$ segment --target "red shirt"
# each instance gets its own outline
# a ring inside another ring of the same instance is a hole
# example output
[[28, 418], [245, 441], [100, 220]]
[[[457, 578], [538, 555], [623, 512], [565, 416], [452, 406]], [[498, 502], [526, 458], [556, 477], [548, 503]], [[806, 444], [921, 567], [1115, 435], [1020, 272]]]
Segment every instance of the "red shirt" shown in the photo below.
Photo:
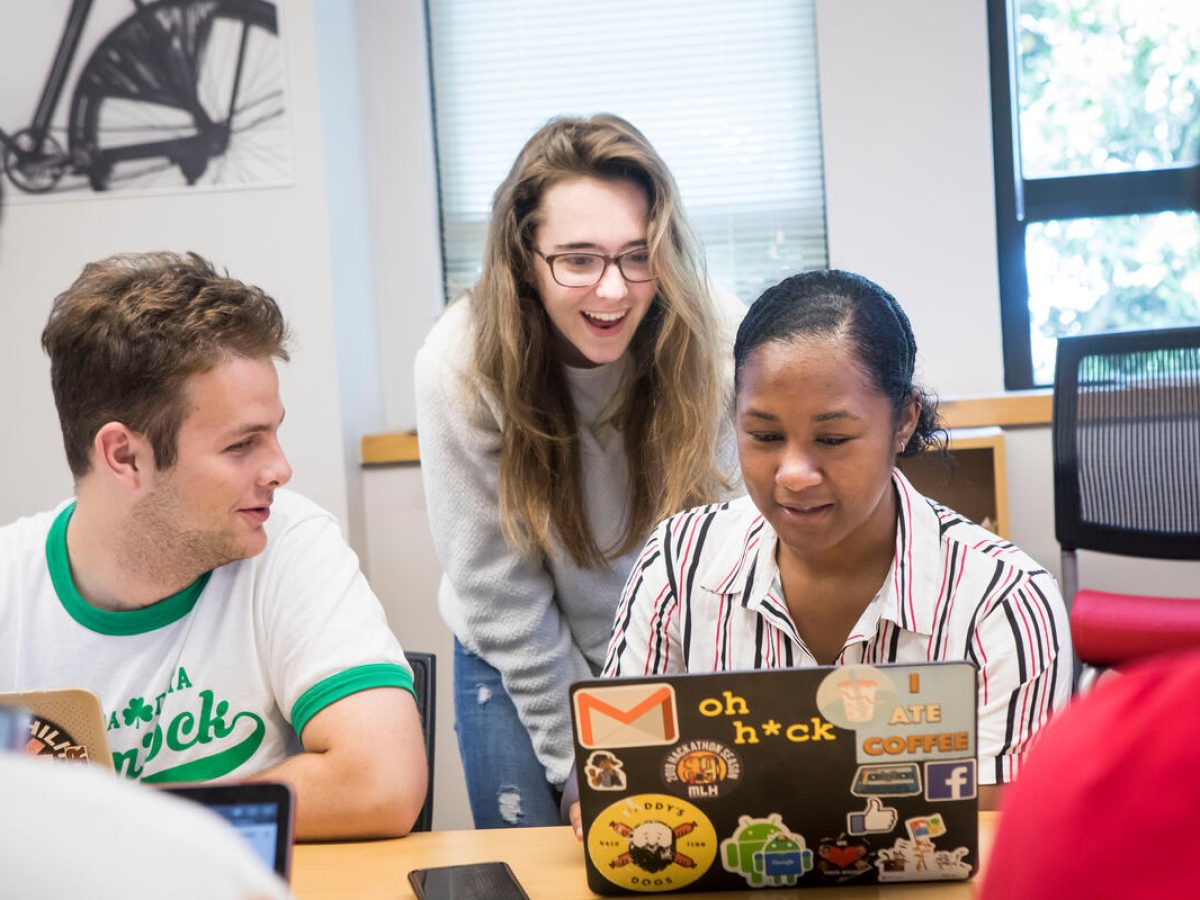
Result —
[[1044, 730], [1027, 755], [1019, 778], [1006, 789], [998, 832], [988, 861], [981, 899], [1052, 897], [1056, 900], [1144, 897], [1200, 897], [1200, 873], [1193, 858], [1200, 833], [1200, 651], [1158, 657], [1101, 682], [1092, 692], [1074, 702]]

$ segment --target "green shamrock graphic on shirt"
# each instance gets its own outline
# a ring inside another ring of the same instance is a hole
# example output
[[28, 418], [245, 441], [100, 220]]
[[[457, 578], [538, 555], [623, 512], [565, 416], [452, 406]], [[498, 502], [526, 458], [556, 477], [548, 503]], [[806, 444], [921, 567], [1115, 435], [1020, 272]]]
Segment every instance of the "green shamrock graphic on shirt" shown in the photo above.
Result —
[[[123, 710], [119, 702], [109, 714], [108, 730], [115, 733], [132, 726], [139, 730], [144, 723], [147, 730], [136, 737], [115, 735], [113, 761], [118, 773], [150, 783], [212, 780], [229, 774], [254, 756], [264, 739], [266, 726], [262, 718], [250, 710], [233, 710], [228, 700], [218, 698], [212, 689], [195, 690], [191, 679], [183, 666], [179, 666], [161, 694], [131, 697]], [[164, 702], [171, 695], [175, 701], [174, 707], [165, 707]], [[143, 776], [144, 768], [153, 763], [150, 774]]]
[[150, 723], [153, 714], [152, 707], [141, 697], [135, 697], [130, 700], [128, 707], [122, 713], [123, 719], [126, 726], [133, 725], [140, 729], [141, 722]]

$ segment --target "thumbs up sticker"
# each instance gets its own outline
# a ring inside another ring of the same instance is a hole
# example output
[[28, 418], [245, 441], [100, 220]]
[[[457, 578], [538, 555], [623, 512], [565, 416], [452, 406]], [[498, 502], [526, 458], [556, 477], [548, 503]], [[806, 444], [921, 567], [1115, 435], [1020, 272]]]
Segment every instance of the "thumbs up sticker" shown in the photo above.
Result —
[[884, 807], [878, 798], [872, 797], [867, 799], [867, 804], [864, 810], [847, 814], [847, 832], [853, 835], [859, 835], [871, 833], [885, 833], [894, 829], [898, 820], [898, 814], [896, 809], [889, 807]]

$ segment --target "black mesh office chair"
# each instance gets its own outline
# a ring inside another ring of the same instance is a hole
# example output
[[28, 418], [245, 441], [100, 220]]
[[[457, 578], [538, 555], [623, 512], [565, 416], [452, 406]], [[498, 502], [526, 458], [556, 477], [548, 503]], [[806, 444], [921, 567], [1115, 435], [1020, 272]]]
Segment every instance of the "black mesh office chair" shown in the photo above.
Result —
[[1200, 645], [1200, 603], [1189, 599], [1125, 595], [1078, 589], [1077, 549], [1156, 559], [1200, 560], [1200, 327], [1082, 336], [1058, 340], [1053, 422], [1056, 535], [1062, 549], [1062, 587], [1071, 615], [1072, 635], [1077, 655], [1086, 663], [1107, 666], [1163, 650]]
[[425, 802], [412, 829], [413, 833], [431, 831], [433, 804], [436, 707], [436, 656], [431, 653], [405, 651], [405, 655], [412, 669], [417, 706], [420, 716], [428, 765], [428, 782]]

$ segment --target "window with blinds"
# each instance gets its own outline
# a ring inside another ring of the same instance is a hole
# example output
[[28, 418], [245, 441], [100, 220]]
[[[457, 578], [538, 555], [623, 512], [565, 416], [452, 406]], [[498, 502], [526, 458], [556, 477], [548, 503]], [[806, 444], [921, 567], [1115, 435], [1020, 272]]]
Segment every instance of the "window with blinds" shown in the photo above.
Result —
[[479, 273], [492, 195], [527, 138], [550, 117], [611, 112], [624, 117], [645, 133], [675, 175], [688, 216], [704, 243], [711, 277], [750, 302], [766, 287], [799, 270], [826, 265], [827, 257], [813, 1], [775, 2], [768, 0], [607, 0], [603, 3], [563, 3], [559, 0], [428, 0], [435, 117], [447, 298], [473, 285]]

